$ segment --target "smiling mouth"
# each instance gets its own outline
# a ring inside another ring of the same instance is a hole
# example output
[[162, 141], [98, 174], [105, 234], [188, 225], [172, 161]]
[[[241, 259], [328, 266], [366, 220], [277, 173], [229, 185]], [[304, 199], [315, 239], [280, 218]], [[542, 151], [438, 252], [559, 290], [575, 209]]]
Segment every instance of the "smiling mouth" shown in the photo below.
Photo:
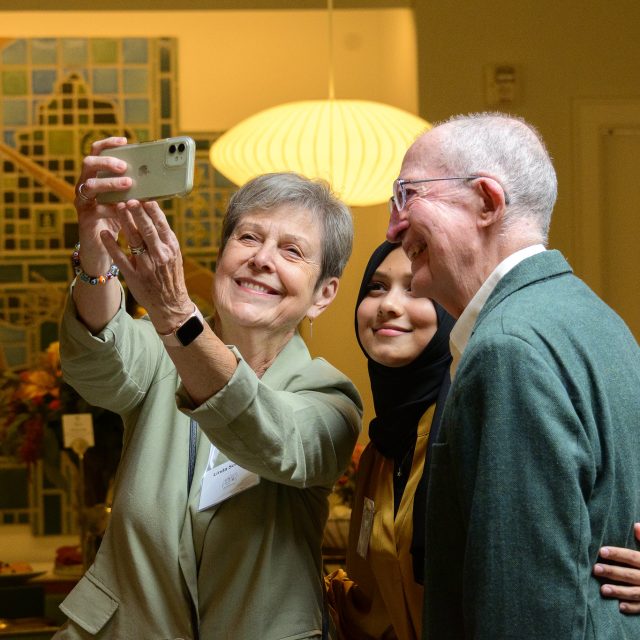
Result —
[[373, 330], [376, 335], [391, 336], [408, 333], [411, 331], [408, 329], [392, 325], [383, 325], [378, 327], [373, 329]]
[[238, 279], [234, 281], [240, 287], [260, 294], [271, 295], [280, 295], [280, 292], [273, 288], [263, 284], [257, 282], [252, 280]]

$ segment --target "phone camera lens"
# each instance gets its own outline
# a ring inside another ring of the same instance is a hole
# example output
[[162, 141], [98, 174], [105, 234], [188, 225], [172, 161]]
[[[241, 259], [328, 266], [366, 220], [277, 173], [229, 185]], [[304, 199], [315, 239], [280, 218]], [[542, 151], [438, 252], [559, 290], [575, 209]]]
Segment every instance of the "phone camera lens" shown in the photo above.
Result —
[[185, 145], [184, 143], [180, 143], [178, 146], [178, 151], [181, 153], [185, 151]]
[[176, 147], [173, 143], [169, 148], [169, 152], [173, 154], [174, 153], [176, 152]]

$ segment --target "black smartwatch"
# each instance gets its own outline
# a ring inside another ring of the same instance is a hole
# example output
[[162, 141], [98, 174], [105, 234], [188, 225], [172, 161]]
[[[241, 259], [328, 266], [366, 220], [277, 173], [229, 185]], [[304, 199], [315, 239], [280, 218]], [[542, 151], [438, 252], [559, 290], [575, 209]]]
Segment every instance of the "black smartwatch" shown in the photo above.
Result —
[[160, 339], [166, 346], [177, 347], [187, 346], [197, 338], [204, 331], [204, 319], [198, 308], [194, 305], [194, 310], [192, 314], [172, 332], [168, 334], [159, 334]]

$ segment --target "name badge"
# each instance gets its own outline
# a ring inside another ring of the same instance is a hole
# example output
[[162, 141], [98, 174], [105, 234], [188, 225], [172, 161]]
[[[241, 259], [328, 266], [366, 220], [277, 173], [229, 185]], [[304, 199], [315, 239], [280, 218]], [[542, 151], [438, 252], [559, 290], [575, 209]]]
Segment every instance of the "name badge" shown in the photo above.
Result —
[[364, 559], [366, 559], [372, 529], [374, 513], [375, 513], [373, 500], [365, 496], [360, 529], [356, 552]]
[[260, 477], [256, 474], [245, 469], [230, 460], [207, 469], [204, 474], [202, 479], [200, 500], [198, 510], [202, 511], [218, 504], [237, 494], [257, 485], [260, 481]]

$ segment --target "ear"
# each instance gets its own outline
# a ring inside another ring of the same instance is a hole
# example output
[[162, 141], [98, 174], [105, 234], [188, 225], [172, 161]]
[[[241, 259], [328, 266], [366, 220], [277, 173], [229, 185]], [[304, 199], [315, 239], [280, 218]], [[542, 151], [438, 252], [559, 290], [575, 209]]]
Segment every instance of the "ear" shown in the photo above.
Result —
[[482, 209], [478, 215], [478, 226], [483, 227], [487, 227], [492, 225], [501, 221], [504, 216], [506, 205], [504, 188], [493, 178], [482, 176], [476, 180], [474, 185], [476, 190], [482, 201]]
[[325, 279], [318, 287], [314, 294], [313, 302], [306, 314], [307, 318], [312, 321], [318, 317], [331, 303], [336, 297], [339, 285], [339, 279], [335, 277]]

